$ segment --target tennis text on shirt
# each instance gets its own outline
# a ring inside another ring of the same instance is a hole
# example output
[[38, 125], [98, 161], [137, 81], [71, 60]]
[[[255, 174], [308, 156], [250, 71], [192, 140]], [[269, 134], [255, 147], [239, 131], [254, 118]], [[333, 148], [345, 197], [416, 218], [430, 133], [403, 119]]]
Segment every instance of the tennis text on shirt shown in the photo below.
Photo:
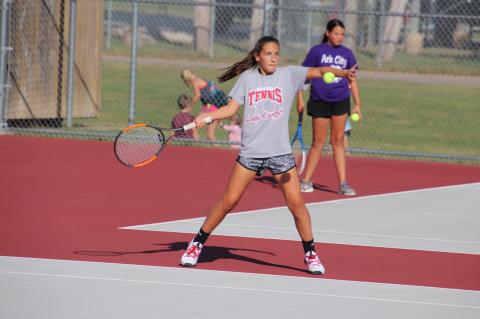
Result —
[[[275, 88], [265, 87], [249, 91], [247, 95], [248, 97], [248, 102], [247, 106], [251, 108], [257, 108], [257, 110], [253, 112], [246, 112], [249, 113], [244, 120], [248, 123], [253, 123], [257, 124], [261, 121], [266, 120], [275, 120], [279, 118], [283, 115], [284, 111], [282, 106], [283, 100], [282, 93], [282, 89], [278, 87]], [[269, 103], [270, 107], [261, 106]], [[259, 105], [260, 102], [263, 105]]]
[[278, 67], [274, 73], [269, 75], [263, 75], [256, 68], [245, 71], [239, 78], [230, 92], [230, 97], [239, 104], [244, 106], [240, 155], [255, 158], [266, 158], [291, 153], [288, 122], [291, 108], [297, 92], [303, 88], [308, 68], [296, 66], [289, 66], [285, 67]]
[[249, 101], [249, 105], [251, 106], [261, 100], [269, 100], [274, 101], [278, 103], [282, 103], [283, 99], [282, 96], [282, 92], [281, 88], [275, 88], [271, 89], [267, 88], [265, 89], [261, 89], [255, 90], [248, 92]]

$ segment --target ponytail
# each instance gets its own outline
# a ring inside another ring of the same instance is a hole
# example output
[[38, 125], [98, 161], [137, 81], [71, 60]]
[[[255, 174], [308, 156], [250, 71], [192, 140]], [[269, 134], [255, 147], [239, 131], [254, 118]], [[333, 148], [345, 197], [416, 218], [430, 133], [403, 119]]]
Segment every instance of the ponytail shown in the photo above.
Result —
[[225, 82], [237, 76], [246, 70], [253, 67], [257, 64], [255, 57], [255, 51], [253, 48], [244, 59], [238, 62], [237, 62], [226, 69], [226, 70], [222, 75], [218, 77], [218, 79], [220, 83]]
[[247, 55], [244, 59], [240, 61], [235, 63], [226, 69], [222, 75], [218, 77], [219, 83], [225, 82], [239, 75], [245, 71], [256, 66], [258, 63], [256, 60], [255, 55], [259, 55], [262, 50], [264, 45], [268, 43], [273, 42], [280, 46], [279, 41], [275, 38], [271, 36], [264, 36], [257, 41], [254, 47]]
[[328, 37], [326, 31], [323, 36], [322, 42], [320, 43], [324, 43], [328, 42]]

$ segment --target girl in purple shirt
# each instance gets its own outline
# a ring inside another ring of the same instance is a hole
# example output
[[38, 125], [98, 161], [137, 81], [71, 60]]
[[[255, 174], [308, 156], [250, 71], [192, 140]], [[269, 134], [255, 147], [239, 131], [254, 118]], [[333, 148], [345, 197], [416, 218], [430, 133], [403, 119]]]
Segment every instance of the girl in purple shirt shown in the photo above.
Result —
[[[336, 77], [332, 83], [328, 84], [321, 79], [312, 79], [309, 100], [307, 104], [307, 113], [312, 116], [313, 136], [312, 146], [308, 155], [305, 173], [301, 183], [301, 192], [313, 192], [312, 177], [317, 165], [330, 127], [330, 141], [332, 145], [335, 164], [339, 181], [339, 193], [345, 195], [356, 195], [355, 190], [348, 184], [346, 176], [346, 160], [344, 142], [344, 132], [347, 119], [350, 114], [350, 94], [355, 102], [352, 113], [358, 113], [361, 117], [361, 104], [358, 85], [356, 78], [348, 78]], [[356, 60], [351, 50], [341, 45], [345, 35], [345, 26], [339, 19], [332, 19], [327, 24], [327, 29], [321, 43], [311, 48], [304, 61], [302, 66], [311, 67], [331, 67], [341, 69], [350, 69], [356, 65]], [[303, 94], [301, 90], [297, 96], [297, 109], [300, 113], [304, 109]]]

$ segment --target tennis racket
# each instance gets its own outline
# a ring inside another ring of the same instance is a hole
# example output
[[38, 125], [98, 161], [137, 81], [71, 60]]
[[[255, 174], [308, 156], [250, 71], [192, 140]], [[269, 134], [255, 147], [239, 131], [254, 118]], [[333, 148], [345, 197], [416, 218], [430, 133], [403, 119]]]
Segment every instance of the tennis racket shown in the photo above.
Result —
[[[172, 138], [178, 133], [187, 131], [196, 128], [195, 121], [180, 128], [160, 128], [144, 124], [135, 124], [122, 129], [117, 135], [114, 142], [114, 154], [119, 162], [126, 166], [135, 168], [144, 166], [154, 161]], [[203, 121], [207, 124], [212, 122], [212, 117], [206, 117]], [[168, 131], [173, 132], [170, 137], [166, 138], [165, 137], [164, 131]]]
[[297, 130], [291, 143], [293, 154], [294, 154], [297, 167], [298, 174], [301, 175], [305, 167], [306, 161], [306, 150], [303, 138], [302, 129], [303, 116], [303, 112], [300, 112], [298, 121]]

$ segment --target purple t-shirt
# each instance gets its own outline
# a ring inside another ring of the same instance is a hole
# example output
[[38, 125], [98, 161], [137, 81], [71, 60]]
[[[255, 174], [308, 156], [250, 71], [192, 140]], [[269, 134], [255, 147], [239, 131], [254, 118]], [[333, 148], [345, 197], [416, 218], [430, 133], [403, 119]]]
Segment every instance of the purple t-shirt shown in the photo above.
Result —
[[[341, 45], [337, 47], [333, 47], [327, 43], [322, 43], [311, 48], [306, 57], [302, 65], [306, 67], [331, 67], [341, 69], [349, 69], [356, 64], [356, 60], [351, 50]], [[347, 99], [350, 95], [350, 91], [348, 85], [348, 79], [343, 77], [336, 77], [333, 83], [329, 84], [325, 83], [322, 78], [312, 79], [311, 82], [310, 98], [317, 101], [336, 102]]]

